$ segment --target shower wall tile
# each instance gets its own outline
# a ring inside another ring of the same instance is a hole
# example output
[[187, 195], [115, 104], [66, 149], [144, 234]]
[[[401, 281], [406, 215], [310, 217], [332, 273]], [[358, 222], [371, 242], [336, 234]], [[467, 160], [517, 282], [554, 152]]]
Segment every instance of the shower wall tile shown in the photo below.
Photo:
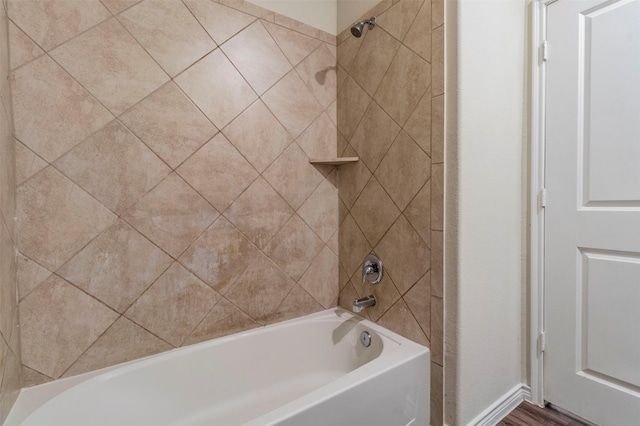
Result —
[[295, 71], [291, 71], [268, 91], [264, 94], [263, 99], [268, 108], [271, 110], [284, 126], [293, 138], [297, 137], [322, 113], [323, 109], [317, 102], [312, 94]]
[[226, 210], [236, 197], [243, 193], [258, 176], [257, 172], [223, 135], [219, 133], [177, 169], [178, 173], [210, 203], [220, 212]]
[[20, 251], [48, 269], [54, 272], [103, 230], [115, 222], [116, 216], [77, 185], [53, 168], [49, 166], [19, 187], [17, 191], [17, 245]]
[[73, 39], [51, 52], [50, 55], [114, 114], [119, 115], [168, 81], [169, 77], [116, 19], [112, 18]]
[[206, 117], [172, 81], [162, 87], [129, 110], [120, 116], [120, 120], [163, 160], [172, 168], [176, 168], [217, 133], [217, 129]]
[[123, 316], [114, 322], [108, 330], [64, 373], [63, 377], [67, 377], [125, 362], [172, 349], [173, 347]]
[[163, 181], [123, 215], [123, 219], [176, 259], [220, 214], [177, 175], [172, 173], [168, 178]]
[[179, 260], [183, 265], [218, 292], [224, 295], [249, 265], [259, 255], [259, 250], [225, 218], [221, 217], [189, 247]]
[[256, 20], [254, 16], [244, 13], [240, 11], [209, 0], [184, 0], [184, 4], [188, 7], [204, 28], [218, 45], [223, 43]]
[[[252, 24], [221, 46], [222, 50], [258, 94], [262, 94], [285, 75], [292, 67], [274, 40], [259, 21]], [[258, 68], [255, 63], [261, 64]]]
[[249, 85], [226, 57], [221, 50], [217, 49], [211, 53], [181, 74], [175, 80], [180, 87], [206, 115], [218, 129], [221, 129], [258, 98]]
[[58, 270], [57, 274], [120, 313], [124, 312], [172, 263], [172, 259], [166, 254], [128, 225], [122, 221], [119, 221], [92, 241], [80, 252]]
[[[0, 373], [10, 378], [24, 374], [23, 385], [30, 386], [328, 308], [337, 304], [339, 284], [338, 232], [339, 202], [335, 167], [309, 165], [309, 156], [334, 156], [337, 151], [337, 90], [335, 37], [240, 0], [142, 0], [106, 0], [99, 2], [15, 2], [19, 7], [11, 24], [14, 73], [9, 77], [8, 59], [0, 62], [6, 81], [0, 88], [0, 99], [7, 110], [11, 88], [15, 107], [16, 141], [10, 138], [10, 115], [0, 111], [0, 149], [0, 232], [6, 240], [0, 253], [0, 292], [13, 291], [13, 297], [2, 295], [1, 301], [12, 301], [19, 286], [21, 333], [16, 333], [18, 308], [0, 306], [0, 343], [23, 339], [23, 366], [10, 371], [8, 356], [0, 357]], [[0, 409], [16, 395], [8, 386], [0, 387]], [[46, 13], [53, 27], [31, 28]], [[69, 13], [87, 17], [81, 23], [68, 19]], [[18, 181], [16, 215], [11, 195]], [[8, 225], [18, 216], [16, 236]], [[13, 239], [20, 250], [16, 263]]]
[[92, 343], [118, 318], [118, 314], [104, 305], [57, 276], [53, 275], [20, 302], [20, 316], [23, 364], [52, 378], [59, 378]]
[[291, 64], [295, 66], [299, 63], [318, 47], [322, 43], [317, 39], [275, 24], [263, 21], [263, 25], [267, 29]]
[[66, 41], [112, 16], [99, 0], [85, 0], [80, 2], [71, 0], [59, 1], [32, 1], [10, 0], [9, 5], [9, 17], [15, 23], [32, 39], [44, 49], [48, 51]]
[[118, 121], [113, 121], [53, 163], [55, 167], [116, 214], [121, 214], [147, 193], [172, 171], [129, 130]]
[[125, 316], [174, 346], [179, 346], [193, 331], [220, 299], [220, 295], [176, 262], [125, 312]]
[[[11, 103], [11, 88], [10, 59], [8, 49], [10, 38], [21, 32], [6, 17], [6, 1], [0, 11], [0, 99], [2, 106], [0, 110], [0, 381], [0, 423], [4, 422], [20, 391], [22, 371], [21, 347], [19, 323], [18, 294], [18, 262], [16, 250], [16, 228], [14, 218], [16, 214], [16, 185], [19, 178], [15, 159], [19, 155], [13, 133], [13, 109]], [[12, 62], [29, 60], [40, 53], [34, 43], [24, 43], [24, 49]], [[28, 40], [27, 35], [21, 34], [23, 41]], [[36, 279], [42, 279], [39, 275]]]
[[11, 69], [15, 69], [36, 58], [45, 52], [20, 29], [20, 28], [10, 21], [9, 24], [9, 31], [10, 59]]
[[[235, 147], [251, 164], [258, 172], [262, 172], [288, 147], [292, 140], [291, 136], [260, 99], [240, 114], [236, 119], [223, 129], [223, 133]], [[245, 124], [251, 122], [251, 127]]]
[[175, 0], [146, 0], [121, 13], [118, 19], [140, 44], [160, 65], [169, 75], [174, 76], [214, 49], [217, 46], [183, 3]]
[[[432, 361], [431, 425], [442, 425], [443, 400], [442, 329], [443, 283], [442, 278], [444, 130], [443, 98], [443, 55], [444, 49], [443, 2], [439, 0], [384, 0], [359, 18], [377, 17], [378, 27], [371, 31], [366, 30], [361, 38], [354, 38], [347, 29], [337, 37], [338, 79], [337, 119], [339, 132], [338, 140], [339, 154], [360, 157], [359, 163], [341, 166], [338, 171], [340, 224], [339, 231], [340, 291], [339, 304], [349, 310], [354, 298], [375, 294], [377, 305], [364, 311], [363, 315], [411, 339], [431, 347]], [[380, 286], [360, 285], [360, 268], [365, 255], [372, 252], [378, 255], [387, 268]]]
[[[42, 56], [14, 72], [12, 78], [13, 105], [15, 126], [15, 137], [44, 159], [51, 162], [112, 120], [113, 116], [101, 105], [75, 80], [48, 56]], [[49, 96], [41, 96], [45, 92]]]

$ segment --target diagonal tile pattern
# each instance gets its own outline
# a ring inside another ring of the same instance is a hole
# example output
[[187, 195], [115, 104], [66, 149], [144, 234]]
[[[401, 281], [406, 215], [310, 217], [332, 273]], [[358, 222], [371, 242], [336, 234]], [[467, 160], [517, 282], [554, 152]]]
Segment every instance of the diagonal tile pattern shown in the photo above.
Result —
[[[443, 2], [434, 0], [395, 0], [381, 3], [360, 18], [376, 15], [379, 27], [356, 40], [346, 31], [337, 37], [338, 79], [337, 119], [339, 152], [344, 156], [360, 156], [361, 162], [340, 167], [338, 175], [341, 224], [339, 230], [340, 291], [339, 304], [348, 309], [354, 298], [374, 294], [377, 298], [376, 306], [365, 311], [365, 316], [413, 340], [431, 346], [432, 355], [431, 424], [442, 425], [443, 399], [442, 368], [442, 315], [443, 297], [442, 268], [443, 244], [444, 96], [444, 45]], [[385, 264], [387, 272], [380, 286], [361, 285], [359, 270], [363, 257], [374, 251]]]

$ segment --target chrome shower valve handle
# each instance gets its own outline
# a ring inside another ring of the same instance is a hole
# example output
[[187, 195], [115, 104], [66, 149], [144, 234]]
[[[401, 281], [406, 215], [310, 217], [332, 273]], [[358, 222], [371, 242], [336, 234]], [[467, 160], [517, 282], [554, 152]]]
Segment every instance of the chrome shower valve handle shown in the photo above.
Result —
[[374, 255], [371, 254], [366, 256], [363, 263], [362, 276], [362, 284], [365, 284], [367, 281], [374, 285], [379, 284], [383, 277], [383, 266], [381, 260]]

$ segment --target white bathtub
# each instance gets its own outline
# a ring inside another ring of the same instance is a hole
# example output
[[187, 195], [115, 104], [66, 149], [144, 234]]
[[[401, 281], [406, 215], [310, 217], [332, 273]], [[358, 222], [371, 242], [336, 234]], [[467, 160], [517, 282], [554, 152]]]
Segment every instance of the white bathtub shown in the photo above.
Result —
[[[428, 349], [348, 312], [338, 308], [259, 329], [218, 339], [23, 390], [4, 425], [38, 426], [141, 425], [222, 425], [359, 426], [429, 425], [429, 407], [430, 353]], [[365, 348], [358, 339], [364, 330], [371, 334], [371, 345]]]

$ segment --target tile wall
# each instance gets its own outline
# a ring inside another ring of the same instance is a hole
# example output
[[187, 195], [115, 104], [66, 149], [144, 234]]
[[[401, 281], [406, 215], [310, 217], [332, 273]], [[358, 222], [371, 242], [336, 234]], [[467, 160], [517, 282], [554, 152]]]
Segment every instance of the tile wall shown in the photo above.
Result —
[[335, 37], [239, 0], [90, 0], [63, 2], [9, 0], [9, 28], [16, 144], [18, 280], [24, 387], [336, 306], [338, 295], [338, 201], [336, 168], [309, 165], [309, 157], [336, 155], [336, 49]]
[[5, 2], [0, 2], [0, 424], [3, 422], [18, 394], [21, 380], [20, 339], [18, 321], [16, 271], [15, 226], [14, 220], [15, 212], [15, 156], [12, 123], [12, 116], [9, 72], [8, 39], [8, 25]]
[[[348, 30], [338, 36], [338, 153], [343, 156], [359, 156], [359, 163], [341, 166], [339, 172], [340, 223], [339, 234], [340, 256], [340, 305], [350, 310], [354, 298], [375, 294], [378, 305], [364, 311], [364, 316], [431, 348], [432, 362], [432, 425], [442, 425], [443, 373], [443, 281], [442, 277], [443, 211], [443, 168], [444, 82], [443, 78], [444, 24], [442, 0], [384, 0], [362, 18], [376, 15], [378, 25], [372, 31], [366, 30], [361, 38], [354, 38]], [[384, 263], [386, 274], [379, 286], [361, 285], [361, 265], [365, 255], [375, 252]]]

